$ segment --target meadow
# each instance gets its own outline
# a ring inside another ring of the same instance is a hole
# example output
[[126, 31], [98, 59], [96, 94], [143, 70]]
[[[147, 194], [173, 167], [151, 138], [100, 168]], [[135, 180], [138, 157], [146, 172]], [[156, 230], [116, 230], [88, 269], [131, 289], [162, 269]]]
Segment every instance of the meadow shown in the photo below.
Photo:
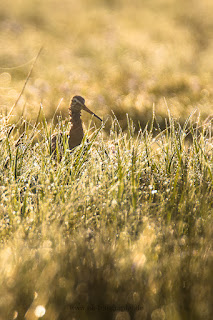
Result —
[[[170, 320], [195, 319], [210, 320], [213, 314], [212, 305], [213, 270], [212, 247], [213, 179], [212, 175], [213, 155], [212, 127], [213, 97], [213, 5], [211, 1], [137, 0], [26, 1], [28, 0], [0, 2], [0, 231], [0, 319], [63, 319]], [[89, 115], [82, 115], [85, 125], [85, 137], [82, 144], [70, 153], [65, 140], [63, 157], [60, 162], [51, 155], [50, 138], [52, 133], [62, 131], [64, 135], [69, 127], [68, 108], [70, 98], [76, 94], [84, 96], [89, 107], [104, 120], [102, 125]], [[35, 63], [35, 58], [42, 46], [43, 48]]]

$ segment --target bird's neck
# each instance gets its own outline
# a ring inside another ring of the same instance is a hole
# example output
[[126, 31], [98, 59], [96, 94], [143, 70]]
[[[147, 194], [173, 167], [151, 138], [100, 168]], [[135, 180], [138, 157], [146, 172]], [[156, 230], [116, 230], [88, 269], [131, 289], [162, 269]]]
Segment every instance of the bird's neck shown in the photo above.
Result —
[[71, 110], [70, 114], [70, 118], [71, 126], [82, 125], [81, 117], [81, 113], [79, 112], [75, 112]]
[[69, 148], [71, 149], [81, 144], [81, 142], [83, 138], [84, 132], [83, 134], [83, 129], [82, 125], [81, 116], [80, 112], [73, 112], [71, 109], [70, 117], [71, 127], [69, 135]]

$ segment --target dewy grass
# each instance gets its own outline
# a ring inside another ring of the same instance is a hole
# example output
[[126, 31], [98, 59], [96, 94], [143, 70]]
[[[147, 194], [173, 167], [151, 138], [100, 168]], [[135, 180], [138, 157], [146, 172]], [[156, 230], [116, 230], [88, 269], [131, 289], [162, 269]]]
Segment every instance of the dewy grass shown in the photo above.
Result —
[[[129, 127], [127, 132], [123, 132], [119, 126], [117, 119], [113, 120], [109, 138], [104, 138], [102, 127], [94, 132], [88, 131], [82, 144], [70, 153], [65, 142], [62, 160], [52, 158], [49, 148], [49, 137], [55, 129], [48, 125], [45, 118], [34, 125], [19, 122], [11, 133], [3, 118], [1, 122], [0, 175], [1, 219], [0, 282], [0, 314], [4, 319], [19, 318], [34, 319], [40, 310], [46, 319], [68, 319], [75, 317], [82, 319], [111, 319], [119, 317], [141, 319], [211, 319], [212, 251], [212, 210], [213, 206], [212, 193], [212, 133], [211, 123], [194, 123], [189, 119], [183, 127], [171, 117], [165, 130], [154, 136], [147, 127], [135, 136], [134, 126], [128, 118]], [[58, 128], [66, 134], [66, 124], [59, 118]], [[19, 138], [24, 127], [24, 134]]]

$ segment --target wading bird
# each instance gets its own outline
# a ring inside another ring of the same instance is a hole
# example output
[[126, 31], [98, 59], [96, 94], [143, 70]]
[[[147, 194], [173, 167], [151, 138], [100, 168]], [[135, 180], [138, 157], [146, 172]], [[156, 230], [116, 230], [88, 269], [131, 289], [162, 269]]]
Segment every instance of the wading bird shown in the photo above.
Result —
[[[71, 128], [69, 134], [67, 135], [69, 148], [71, 150], [75, 147], [81, 144], [84, 134], [82, 124], [81, 115], [81, 111], [83, 110], [93, 115], [101, 121], [103, 120], [99, 117], [93, 112], [86, 107], [85, 103], [85, 99], [80, 96], [74, 96], [72, 99], [69, 110], [70, 120], [71, 124]], [[53, 153], [57, 152], [56, 151], [57, 146], [59, 150], [59, 153], [63, 147], [63, 140], [62, 133], [58, 133], [51, 136], [51, 149], [52, 153]]]

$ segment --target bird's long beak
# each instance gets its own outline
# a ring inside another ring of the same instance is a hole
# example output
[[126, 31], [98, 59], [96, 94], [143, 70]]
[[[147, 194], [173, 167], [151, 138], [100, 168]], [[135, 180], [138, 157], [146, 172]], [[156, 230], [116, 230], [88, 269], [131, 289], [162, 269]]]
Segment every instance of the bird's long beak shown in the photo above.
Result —
[[82, 109], [90, 114], [92, 114], [93, 115], [101, 121], [103, 120], [99, 117], [93, 112], [88, 108], [87, 108], [85, 104], [83, 104], [82, 107]]

